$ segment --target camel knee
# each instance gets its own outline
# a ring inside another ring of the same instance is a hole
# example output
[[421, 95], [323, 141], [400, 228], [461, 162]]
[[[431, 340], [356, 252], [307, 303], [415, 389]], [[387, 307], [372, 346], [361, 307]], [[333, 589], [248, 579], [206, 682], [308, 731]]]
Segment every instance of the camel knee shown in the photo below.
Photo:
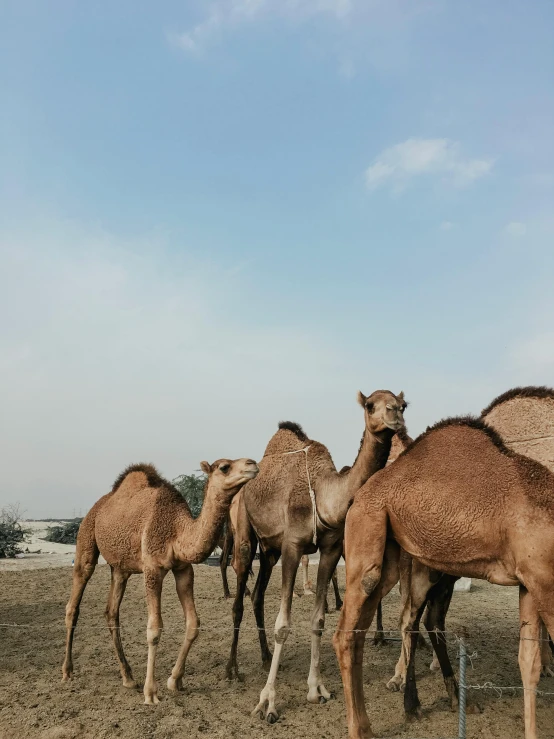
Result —
[[240, 599], [235, 599], [232, 610], [234, 622], [238, 622], [242, 621], [244, 609], [244, 605], [241, 597]]
[[323, 613], [316, 613], [312, 620], [311, 626], [312, 634], [317, 635], [315, 636], [321, 637], [324, 629], [325, 623], [325, 619]]
[[161, 637], [161, 633], [163, 628], [163, 624], [160, 618], [160, 620], [156, 622], [149, 622], [147, 626], [147, 643], [150, 645], [158, 645]]
[[361, 585], [364, 592], [368, 597], [373, 592], [379, 583], [381, 579], [381, 565], [375, 565], [365, 571], [361, 579]]

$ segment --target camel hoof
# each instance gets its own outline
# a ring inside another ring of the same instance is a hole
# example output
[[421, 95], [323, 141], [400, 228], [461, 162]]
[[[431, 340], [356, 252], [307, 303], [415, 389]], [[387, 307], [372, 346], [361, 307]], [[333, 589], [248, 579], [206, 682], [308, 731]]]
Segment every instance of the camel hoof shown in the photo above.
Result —
[[145, 702], [144, 700], [145, 705], [156, 705], [160, 702], [157, 696], [158, 695], [152, 695], [150, 696], [145, 696]]
[[408, 723], [412, 723], [415, 721], [420, 721], [423, 717], [421, 706], [417, 706], [417, 707], [409, 711], [405, 712], [406, 722]]
[[244, 682], [244, 676], [238, 671], [238, 667], [235, 665], [227, 666], [226, 671], [226, 680], [231, 681]]
[[129, 689], [136, 689], [137, 685], [135, 681], [131, 678], [132, 679], [124, 679], [122, 683], [124, 688]]
[[472, 703], [471, 704], [467, 704], [466, 709], [466, 713], [470, 715], [478, 715], [482, 713], [482, 710], [480, 706], [476, 704]]
[[386, 683], [386, 687], [389, 691], [394, 692], [399, 692], [401, 687], [402, 681], [402, 676], [395, 676]]
[[65, 674], [62, 677], [62, 682], [67, 682], [72, 680], [73, 678], [73, 672]]
[[435, 659], [434, 658], [430, 665], [429, 669], [432, 671], [439, 671], [440, 669], [440, 663]]
[[542, 667], [541, 672], [541, 677], [554, 677], [554, 672], [552, 668], [546, 665]]
[[167, 686], [168, 690], [175, 692], [182, 692], [184, 689], [182, 681], [182, 678], [174, 679], [173, 677], [169, 677], [167, 682]]
[[374, 637], [373, 641], [373, 645], [379, 648], [380, 647], [387, 646], [389, 643], [382, 634], [379, 634]]
[[277, 722], [278, 718], [278, 715], [274, 712], [268, 712], [266, 719], [267, 723], [271, 725]]

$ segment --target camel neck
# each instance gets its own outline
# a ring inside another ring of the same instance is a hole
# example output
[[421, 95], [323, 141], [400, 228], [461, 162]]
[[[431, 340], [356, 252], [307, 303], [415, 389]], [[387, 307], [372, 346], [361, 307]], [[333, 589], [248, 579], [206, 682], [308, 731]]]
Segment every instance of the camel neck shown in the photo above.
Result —
[[356, 491], [377, 471], [381, 469], [386, 465], [390, 452], [394, 432], [388, 429], [377, 434], [372, 433], [365, 429], [359, 453], [352, 467], [344, 476], [346, 479], [348, 492], [351, 499]]
[[225, 518], [229, 510], [232, 499], [231, 491], [222, 492], [211, 488], [208, 484], [200, 514], [195, 520], [188, 515], [186, 520], [179, 521], [175, 547], [175, 551], [178, 559], [192, 563], [201, 563], [208, 557], [213, 550]]
[[348, 472], [341, 474], [335, 472], [329, 479], [324, 481], [316, 490], [316, 496], [318, 511], [322, 519], [326, 521], [332, 528], [343, 526], [348, 509], [357, 490], [376, 472], [385, 466], [390, 452], [393, 432], [388, 430], [374, 434], [365, 429], [359, 453], [352, 467]]

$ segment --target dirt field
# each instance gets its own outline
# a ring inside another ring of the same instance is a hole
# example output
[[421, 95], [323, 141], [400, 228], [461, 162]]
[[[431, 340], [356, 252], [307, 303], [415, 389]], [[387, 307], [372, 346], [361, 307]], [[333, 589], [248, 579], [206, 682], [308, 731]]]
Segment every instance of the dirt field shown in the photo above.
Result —
[[[345, 713], [340, 678], [330, 639], [338, 614], [329, 614], [322, 652], [322, 669], [328, 689], [337, 691], [337, 699], [322, 706], [308, 704], [305, 699], [309, 658], [311, 597], [296, 598], [293, 605], [293, 631], [286, 645], [278, 683], [278, 705], [283, 715], [279, 723], [271, 727], [250, 716], [266, 677], [261, 665], [251, 606], [247, 602], [239, 654], [244, 683], [229, 683], [223, 678], [231, 634], [231, 603], [222, 598], [219, 570], [205, 566], [196, 567], [196, 599], [203, 630], [190, 655], [185, 680], [185, 693], [174, 696], [164, 688], [183, 633], [182, 617], [170, 575], [166, 580], [164, 606], [165, 632], [160, 646], [157, 668], [161, 701], [158, 707], [143, 706], [141, 693], [122, 688], [103, 614], [108, 588], [109, 568], [99, 566], [85, 593], [75, 643], [75, 680], [70, 684], [60, 683], [64, 639], [63, 614], [70, 587], [72, 568], [0, 572], [0, 623], [21, 623], [28, 628], [0, 627], [0, 737], [4, 739], [35, 738], [46, 739], [102, 738], [106, 737], [168, 739], [187, 737], [207, 737], [252, 739], [262, 737], [340, 737], [345, 735]], [[475, 582], [471, 594], [455, 593], [448, 623], [452, 631], [466, 625], [471, 650], [478, 652], [468, 676], [470, 684], [520, 685], [517, 661], [517, 590]], [[457, 737], [457, 715], [448, 711], [441, 678], [428, 670], [429, 654], [422, 650], [418, 664], [420, 695], [425, 712], [424, 720], [408, 727], [404, 725], [401, 697], [386, 690], [383, 683], [391, 676], [397, 656], [398, 644], [378, 649], [368, 645], [365, 658], [366, 699], [374, 730], [382, 737]], [[468, 716], [468, 737], [498, 739], [523, 736], [522, 693], [501, 695], [481, 691], [473, 696], [484, 708], [482, 715]], [[132, 577], [122, 607], [123, 640], [137, 681], [144, 679], [146, 660], [146, 617], [141, 577]], [[538, 721], [542, 739], [554, 738], [554, 697], [538, 697]], [[272, 627], [277, 610], [280, 568], [276, 570], [267, 597], [268, 626]], [[396, 628], [398, 614], [398, 594], [392, 593], [385, 606], [385, 627]], [[554, 693], [554, 678], [541, 681], [541, 689]], [[340, 568], [340, 582], [344, 586], [344, 568]]]

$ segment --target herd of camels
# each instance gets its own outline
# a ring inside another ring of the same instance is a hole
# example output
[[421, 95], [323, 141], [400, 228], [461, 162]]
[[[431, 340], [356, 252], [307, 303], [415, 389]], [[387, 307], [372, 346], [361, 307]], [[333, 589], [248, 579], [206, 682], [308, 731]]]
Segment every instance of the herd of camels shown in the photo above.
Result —
[[[129, 466], [83, 519], [78, 536], [71, 596], [66, 608], [67, 639], [62, 679], [73, 677], [72, 646], [82, 595], [101, 553], [112, 569], [106, 616], [125, 687], [136, 687], [131, 668], [125, 656], [119, 630], [119, 609], [130, 574], [143, 573], [148, 612], [147, 634], [148, 654], [144, 694], [146, 704], [158, 703], [155, 662], [162, 629], [161, 594], [164, 576], [172, 570], [185, 618], [185, 638], [166, 687], [181, 691], [187, 655], [200, 630], [193, 594], [194, 564], [203, 562], [220, 540], [225, 519], [230, 532], [223, 555], [225, 567], [230, 550], [237, 579], [230, 655], [226, 670], [228, 679], [239, 678], [238, 643], [247, 583], [257, 549], [260, 569], [251, 595], [263, 662], [270, 672], [254, 712], [271, 724], [277, 720], [276, 687], [279, 665], [290, 628], [295, 579], [301, 561], [307, 574], [306, 555], [320, 551], [311, 628], [311, 653], [307, 700], [316, 704], [332, 698], [320, 671], [320, 650], [325, 621], [328, 587], [342, 554], [347, 565], [344, 604], [335, 589], [340, 616], [333, 642], [341, 671], [350, 739], [374, 737], [366, 711], [363, 684], [364, 641], [383, 597], [399, 582], [402, 598], [402, 651], [389, 689], [404, 689], [404, 708], [409, 718], [420, 714], [414, 664], [422, 615], [453, 709], [457, 706], [458, 687], [445, 645], [445, 620], [456, 579], [460, 577], [480, 578], [496, 584], [519, 586], [520, 637], [519, 662], [524, 690], [525, 739], [537, 739], [535, 716], [536, 692], [541, 673], [552, 675], [550, 634], [554, 634], [554, 390], [540, 386], [513, 389], [495, 399], [478, 417], [460, 417], [439, 421], [412, 442], [406, 432], [404, 395], [382, 390], [357, 397], [364, 414], [364, 432], [354, 464], [337, 472], [326, 446], [306, 436], [299, 424], [284, 421], [269, 442], [261, 461], [222, 459], [200, 465], [207, 476], [202, 512], [194, 520], [184, 499], [150, 464]], [[273, 653], [269, 650], [264, 623], [264, 597], [273, 569], [280, 557], [282, 564], [281, 604], [275, 624]]]

